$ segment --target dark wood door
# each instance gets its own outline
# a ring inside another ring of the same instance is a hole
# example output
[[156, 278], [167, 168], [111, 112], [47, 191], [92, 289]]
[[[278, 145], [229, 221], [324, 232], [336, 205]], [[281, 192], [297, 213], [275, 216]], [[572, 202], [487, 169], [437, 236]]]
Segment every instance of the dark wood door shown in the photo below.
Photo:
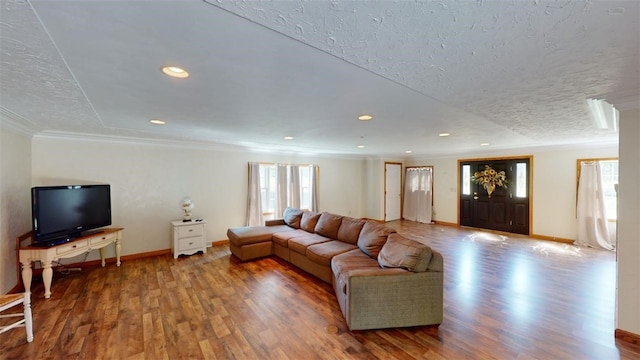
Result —
[[[519, 159], [493, 160], [460, 162], [460, 225], [524, 234], [529, 234], [529, 158]], [[475, 172], [484, 171], [487, 165], [496, 171], [504, 171], [508, 182], [507, 187], [496, 187], [490, 195], [484, 187], [473, 182], [471, 178]]]

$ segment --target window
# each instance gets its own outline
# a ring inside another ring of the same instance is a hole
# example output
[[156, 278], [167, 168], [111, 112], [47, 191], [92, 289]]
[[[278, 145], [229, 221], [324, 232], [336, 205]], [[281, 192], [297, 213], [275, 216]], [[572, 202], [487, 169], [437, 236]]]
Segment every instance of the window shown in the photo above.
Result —
[[[313, 165], [289, 165], [267, 164], [259, 164], [260, 176], [260, 189], [262, 213], [265, 220], [274, 219], [280, 217], [282, 212], [286, 206], [292, 206], [310, 210], [312, 209], [313, 179]], [[279, 210], [278, 205], [279, 198], [286, 203], [281, 205]], [[299, 181], [295, 181], [294, 177], [298, 177]], [[278, 174], [279, 171], [284, 172], [284, 174]], [[283, 190], [286, 194], [280, 194]]]
[[470, 195], [471, 193], [471, 165], [463, 165], [462, 168], [462, 194], [465, 195]]
[[527, 198], [527, 163], [522, 162], [518, 162], [516, 165], [516, 184], [515, 188], [516, 192], [516, 198]]
[[603, 160], [599, 162], [600, 164], [601, 176], [607, 217], [611, 220], [617, 219], [617, 195], [616, 186], [618, 183], [618, 160]]
[[312, 188], [313, 184], [312, 177], [313, 172], [312, 166], [299, 166], [300, 176], [300, 186], [301, 190], [300, 203], [300, 208], [310, 210], [312, 209]]
[[276, 197], [275, 196], [277, 188], [276, 189], [277, 180], [276, 165], [264, 165], [260, 164], [260, 181], [261, 203], [262, 211], [264, 215], [272, 215], [275, 210]]

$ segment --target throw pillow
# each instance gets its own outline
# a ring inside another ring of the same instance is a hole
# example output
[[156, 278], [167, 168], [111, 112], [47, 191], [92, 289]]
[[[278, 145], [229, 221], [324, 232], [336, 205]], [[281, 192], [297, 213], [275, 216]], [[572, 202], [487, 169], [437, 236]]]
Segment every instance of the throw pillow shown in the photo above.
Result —
[[300, 225], [300, 228], [308, 232], [313, 233], [316, 225], [320, 216], [320, 213], [318, 213], [306, 210], [302, 214]]
[[290, 207], [287, 207], [284, 211], [283, 215], [283, 219], [287, 225], [293, 228], [298, 229], [299, 229], [303, 211], [299, 209]]
[[320, 235], [328, 237], [332, 239], [337, 239], [337, 234], [342, 221], [342, 216], [327, 213], [323, 212], [320, 216], [315, 228], [315, 232]]
[[430, 247], [421, 243], [405, 238], [398, 234], [391, 234], [382, 248], [378, 256], [378, 261], [381, 267], [386, 268], [402, 268], [414, 272], [422, 272], [426, 271], [432, 256], [432, 251]]
[[383, 224], [369, 219], [364, 225], [358, 238], [357, 245], [362, 251], [373, 259], [377, 259], [379, 252], [387, 240], [388, 235], [396, 232], [395, 230], [387, 227]]

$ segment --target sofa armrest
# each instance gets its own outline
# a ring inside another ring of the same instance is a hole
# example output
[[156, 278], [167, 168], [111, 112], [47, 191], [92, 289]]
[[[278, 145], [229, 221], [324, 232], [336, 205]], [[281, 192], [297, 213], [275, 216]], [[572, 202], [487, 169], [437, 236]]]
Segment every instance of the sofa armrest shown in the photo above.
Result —
[[348, 325], [351, 330], [359, 330], [441, 324], [443, 316], [443, 272], [433, 271], [414, 273], [401, 269], [364, 269], [351, 272], [345, 287], [336, 291], [343, 291], [348, 304], [345, 316]]
[[265, 223], [266, 226], [273, 226], [282, 225], [286, 225], [284, 219], [277, 219], [273, 220], [266, 220]]

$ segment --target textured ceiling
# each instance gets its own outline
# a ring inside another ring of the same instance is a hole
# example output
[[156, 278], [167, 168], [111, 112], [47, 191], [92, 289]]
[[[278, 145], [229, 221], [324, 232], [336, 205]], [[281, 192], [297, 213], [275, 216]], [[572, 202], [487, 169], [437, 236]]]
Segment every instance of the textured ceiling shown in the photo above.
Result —
[[[523, 148], [617, 143], [617, 133], [596, 129], [585, 100], [590, 97], [605, 98], [622, 107], [640, 107], [640, 2], [632, 1], [276, 1], [28, 1], [2, 0], [0, 10], [0, 119], [5, 123], [39, 134], [70, 136], [172, 140], [231, 145], [254, 149], [368, 156], [405, 156], [404, 150], [412, 150], [414, 155], [438, 156]], [[186, 66], [192, 77], [182, 80], [168, 78], [158, 70], [165, 65]], [[147, 123], [150, 118], [163, 118], [168, 124], [160, 127]], [[367, 123], [355, 119], [364, 112], [375, 117]], [[437, 137], [438, 132], [451, 132], [448, 138]]]

